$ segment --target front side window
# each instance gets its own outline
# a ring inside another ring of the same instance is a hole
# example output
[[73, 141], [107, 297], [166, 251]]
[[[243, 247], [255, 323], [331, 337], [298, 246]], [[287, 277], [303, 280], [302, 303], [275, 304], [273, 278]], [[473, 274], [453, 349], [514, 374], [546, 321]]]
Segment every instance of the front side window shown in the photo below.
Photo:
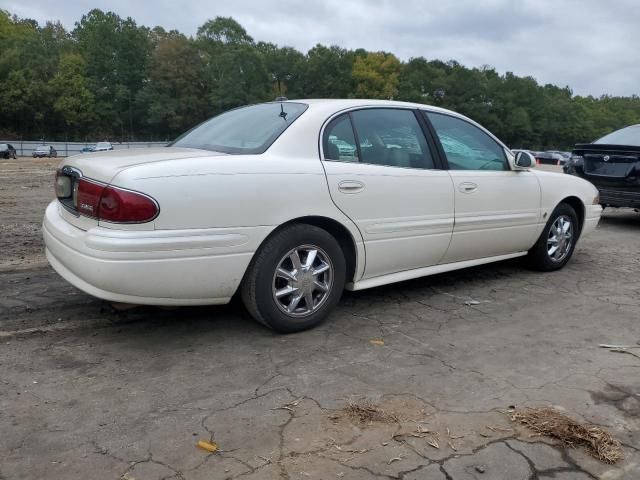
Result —
[[260, 154], [267, 150], [271, 145], [307, 108], [305, 104], [290, 102], [268, 103], [249, 106], [228, 111], [205, 122], [184, 134], [169, 146], [201, 149], [233, 154]]
[[373, 108], [350, 112], [359, 145], [360, 155], [360, 161], [364, 163], [409, 168], [434, 169], [434, 163], [430, 150], [420, 126], [413, 111], [409, 110], [385, 108]]
[[439, 139], [448, 161], [449, 169], [454, 170], [510, 170], [503, 147], [486, 133], [471, 123], [458, 118], [443, 114], [428, 112], [424, 112], [433, 126]]

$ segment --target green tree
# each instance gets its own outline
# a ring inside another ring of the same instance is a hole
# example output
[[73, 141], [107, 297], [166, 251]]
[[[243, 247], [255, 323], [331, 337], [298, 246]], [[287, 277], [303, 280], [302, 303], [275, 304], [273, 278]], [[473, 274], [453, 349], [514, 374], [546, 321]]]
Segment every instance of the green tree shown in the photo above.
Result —
[[57, 72], [49, 83], [49, 90], [55, 99], [53, 106], [54, 110], [59, 113], [72, 133], [80, 134], [86, 132], [86, 127], [92, 124], [95, 115], [94, 95], [89, 89], [86, 73], [86, 62], [79, 53], [68, 53], [61, 56]]
[[134, 111], [134, 99], [143, 86], [147, 73], [151, 50], [151, 36], [147, 28], [137, 26], [132, 18], [123, 19], [112, 12], [104, 12], [95, 8], [81, 18], [73, 32], [73, 36], [81, 53], [87, 62], [87, 73], [96, 104], [96, 116], [98, 136], [110, 136], [131, 137], [138, 123], [138, 119], [143, 113]]
[[304, 55], [291, 47], [279, 47], [271, 43], [259, 42], [256, 46], [267, 73], [273, 83], [272, 90], [272, 96], [288, 96], [294, 98], [303, 96], [303, 81], [306, 60]]
[[303, 96], [311, 98], [345, 98], [351, 95], [353, 85], [352, 73], [355, 54], [337, 46], [326, 47], [321, 45], [317, 45], [308, 51], [303, 82]]
[[174, 31], [167, 33], [157, 27], [154, 31], [154, 47], [150, 63], [149, 80], [138, 94], [136, 104], [145, 114], [144, 125], [149, 133], [162, 138], [171, 138], [187, 130], [195, 124], [205, 119], [208, 111], [207, 91], [204, 79], [205, 75], [203, 62], [194, 42], [178, 32]]
[[264, 64], [252, 39], [240, 25], [232, 19], [223, 17], [217, 17], [208, 21], [199, 28], [196, 40], [198, 48], [204, 64], [205, 79], [209, 102], [213, 113], [219, 113], [223, 111], [240, 105], [259, 102], [269, 99], [269, 77]]
[[217, 17], [202, 24], [194, 38], [158, 27], [151, 30], [115, 13], [94, 9], [81, 18], [70, 35], [59, 22], [47, 22], [41, 27], [35, 20], [20, 18], [0, 9], [0, 132], [1, 138], [63, 138], [72, 137], [170, 138], [210, 116], [244, 104], [271, 100], [280, 93], [290, 97], [350, 98], [358, 97], [406, 100], [449, 108], [475, 119], [513, 147], [570, 149], [575, 142], [591, 141], [615, 129], [640, 122], [640, 96], [576, 96], [569, 87], [539, 84], [534, 78], [498, 73], [492, 67], [468, 68], [457, 62], [417, 57], [402, 63], [390, 53], [317, 45], [304, 54], [295, 49], [261, 41], [256, 43], [243, 26], [230, 17]]

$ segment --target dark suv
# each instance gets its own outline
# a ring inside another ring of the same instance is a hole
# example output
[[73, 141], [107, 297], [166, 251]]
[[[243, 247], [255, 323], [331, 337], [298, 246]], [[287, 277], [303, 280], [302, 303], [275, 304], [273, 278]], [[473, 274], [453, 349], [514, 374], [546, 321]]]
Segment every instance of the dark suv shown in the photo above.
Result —
[[7, 159], [11, 158], [16, 159], [17, 157], [16, 149], [10, 144], [3, 143], [5, 144], [0, 144], [0, 158], [4, 158]]
[[603, 206], [640, 208], [640, 124], [626, 127], [611, 133], [589, 144], [577, 144], [570, 159], [563, 168], [566, 173], [576, 175], [588, 180], [598, 188], [600, 196], [600, 202]]

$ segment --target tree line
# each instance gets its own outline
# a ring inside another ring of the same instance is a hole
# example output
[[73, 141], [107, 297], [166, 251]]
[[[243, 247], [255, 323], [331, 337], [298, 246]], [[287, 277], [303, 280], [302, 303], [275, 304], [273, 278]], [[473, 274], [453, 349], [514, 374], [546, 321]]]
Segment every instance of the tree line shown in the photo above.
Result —
[[0, 9], [0, 138], [84, 141], [169, 140], [208, 118], [236, 106], [271, 100], [280, 95], [290, 98], [376, 98], [418, 102], [455, 110], [481, 123], [513, 148], [548, 149], [570, 149], [574, 143], [592, 140], [615, 129], [640, 121], [640, 97], [575, 96], [569, 87], [539, 84], [533, 77], [520, 77], [508, 72], [502, 76], [492, 67], [468, 68], [456, 62], [416, 57], [403, 62], [391, 53], [318, 45], [305, 52], [253, 39], [240, 24], [230, 17], [217, 17], [200, 25], [195, 36], [138, 25], [133, 19], [95, 8], [82, 17], [69, 32], [58, 22], [47, 22], [43, 27], [34, 20], [18, 17]]

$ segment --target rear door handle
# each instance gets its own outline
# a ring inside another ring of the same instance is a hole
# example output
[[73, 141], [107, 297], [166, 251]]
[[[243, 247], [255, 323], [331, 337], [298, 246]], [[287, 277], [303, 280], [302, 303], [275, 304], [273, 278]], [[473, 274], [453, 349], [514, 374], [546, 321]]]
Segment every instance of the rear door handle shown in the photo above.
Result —
[[459, 191], [462, 193], [468, 194], [477, 191], [478, 187], [478, 185], [472, 182], [464, 182], [460, 184], [459, 185]]
[[346, 194], [350, 194], [359, 193], [364, 190], [365, 186], [362, 182], [350, 180], [346, 180], [341, 182], [340, 182], [338, 187], [339, 191]]

